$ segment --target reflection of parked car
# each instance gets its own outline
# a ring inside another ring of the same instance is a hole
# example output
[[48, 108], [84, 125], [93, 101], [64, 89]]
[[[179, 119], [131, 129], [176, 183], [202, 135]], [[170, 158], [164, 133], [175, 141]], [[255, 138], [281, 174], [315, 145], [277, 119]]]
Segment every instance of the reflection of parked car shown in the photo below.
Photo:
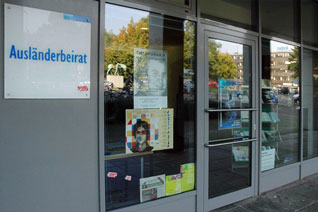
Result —
[[278, 103], [278, 99], [273, 90], [272, 87], [263, 87], [262, 90], [262, 99], [264, 103], [273, 103], [277, 104]]
[[293, 95], [294, 104], [297, 105], [299, 105], [300, 101], [298, 92], [297, 94]]
[[279, 93], [284, 94], [289, 94], [290, 92], [290, 91], [288, 87], [284, 87], [280, 89], [279, 92]]
[[190, 93], [194, 91], [195, 86], [193, 81], [188, 81], [184, 83], [184, 92], [186, 93]]
[[104, 83], [104, 89], [107, 90], [112, 90], [114, 86], [113, 83], [105, 80]]
[[212, 86], [214, 88], [218, 88], [218, 85], [216, 81], [209, 81], [209, 85], [210, 89]]

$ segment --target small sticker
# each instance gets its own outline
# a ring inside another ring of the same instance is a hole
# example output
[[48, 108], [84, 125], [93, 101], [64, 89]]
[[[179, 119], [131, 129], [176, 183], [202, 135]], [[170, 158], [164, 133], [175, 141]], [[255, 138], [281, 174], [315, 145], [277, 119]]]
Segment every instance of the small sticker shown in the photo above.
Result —
[[125, 180], [127, 181], [131, 181], [132, 177], [128, 175], [126, 175]]
[[118, 174], [115, 172], [108, 172], [107, 175], [108, 178], [116, 178]]
[[77, 87], [78, 91], [88, 91], [88, 87], [86, 86], [79, 86]]

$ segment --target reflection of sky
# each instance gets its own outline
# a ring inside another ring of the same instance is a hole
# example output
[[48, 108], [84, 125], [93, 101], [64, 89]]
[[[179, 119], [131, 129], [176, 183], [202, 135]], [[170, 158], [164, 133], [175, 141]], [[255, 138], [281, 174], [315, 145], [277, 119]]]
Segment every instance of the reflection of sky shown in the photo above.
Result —
[[105, 27], [108, 33], [109, 32], [111, 31], [115, 34], [119, 34], [120, 30], [124, 27], [128, 27], [127, 26], [130, 22], [131, 18], [133, 18], [134, 22], [138, 21], [142, 18], [147, 17], [150, 13], [139, 10], [128, 8], [123, 7], [110, 4], [106, 4], [105, 11]]
[[[35, 33], [42, 27], [46, 24], [48, 25], [50, 24], [49, 20], [50, 12], [49, 12], [45, 10], [35, 9], [26, 7], [26, 8], [23, 9], [23, 18], [25, 19], [25, 23], [29, 23], [32, 22], [32, 24], [24, 24], [24, 30], [27, 32], [31, 34]], [[32, 18], [35, 17], [37, 18]]]
[[243, 46], [244, 45], [235, 43], [224, 41], [218, 40], [214, 40], [217, 41], [215, 42], [222, 45], [223, 46], [219, 49], [221, 53], [238, 54], [242, 54], [243, 52]]
[[292, 50], [294, 47], [294, 46], [283, 43], [278, 42], [274, 41], [271, 40], [270, 42], [270, 46], [271, 52], [280, 51]]

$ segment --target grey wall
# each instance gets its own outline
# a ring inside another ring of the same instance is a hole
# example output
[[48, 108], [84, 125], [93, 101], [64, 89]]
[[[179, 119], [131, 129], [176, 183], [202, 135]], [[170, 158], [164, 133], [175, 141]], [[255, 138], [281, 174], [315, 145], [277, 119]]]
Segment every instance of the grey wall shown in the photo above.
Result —
[[5, 100], [3, 88], [4, 68], [3, 48], [4, 14], [4, 1], [1, 0], [0, 15], [0, 117], [0, 212], [7, 212], [74, 212], [94, 212], [99, 210], [98, 155], [98, 66], [98, 5], [98, 1], [88, 0], [11, 0], [5, 2], [65, 13], [70, 13], [83, 16], [88, 16], [92, 18], [91, 39], [91, 98], [87, 100]]

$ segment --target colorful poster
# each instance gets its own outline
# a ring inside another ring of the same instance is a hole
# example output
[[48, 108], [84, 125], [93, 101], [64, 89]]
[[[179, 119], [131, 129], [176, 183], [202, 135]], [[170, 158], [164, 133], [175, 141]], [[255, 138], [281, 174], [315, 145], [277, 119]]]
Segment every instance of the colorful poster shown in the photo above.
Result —
[[134, 109], [143, 108], [167, 108], [167, 51], [160, 50], [148, 49], [135, 48], [134, 51]]
[[173, 109], [138, 109], [132, 110], [126, 110], [126, 154], [137, 152], [154, 151], [169, 149], [173, 149]]
[[[240, 80], [226, 79], [220, 79], [218, 80], [219, 88], [218, 98], [219, 102], [219, 108], [222, 109], [230, 109], [239, 108], [241, 107], [242, 91], [242, 86]], [[230, 111], [228, 112], [220, 112], [219, 115], [219, 129], [227, 129], [240, 128], [241, 126], [241, 113], [237, 111]]]
[[189, 164], [185, 164], [181, 165], [180, 171], [182, 175], [181, 184], [181, 188], [182, 192], [189, 191], [194, 189], [195, 181], [195, 164], [193, 163], [187, 163]]
[[165, 196], [165, 175], [157, 175], [159, 176], [155, 176], [146, 178], [141, 178], [140, 181], [140, 202], [143, 202], [156, 199]]
[[172, 175], [166, 176], [166, 196], [169, 196], [177, 194], [182, 192], [182, 174], [175, 174], [177, 175]]

